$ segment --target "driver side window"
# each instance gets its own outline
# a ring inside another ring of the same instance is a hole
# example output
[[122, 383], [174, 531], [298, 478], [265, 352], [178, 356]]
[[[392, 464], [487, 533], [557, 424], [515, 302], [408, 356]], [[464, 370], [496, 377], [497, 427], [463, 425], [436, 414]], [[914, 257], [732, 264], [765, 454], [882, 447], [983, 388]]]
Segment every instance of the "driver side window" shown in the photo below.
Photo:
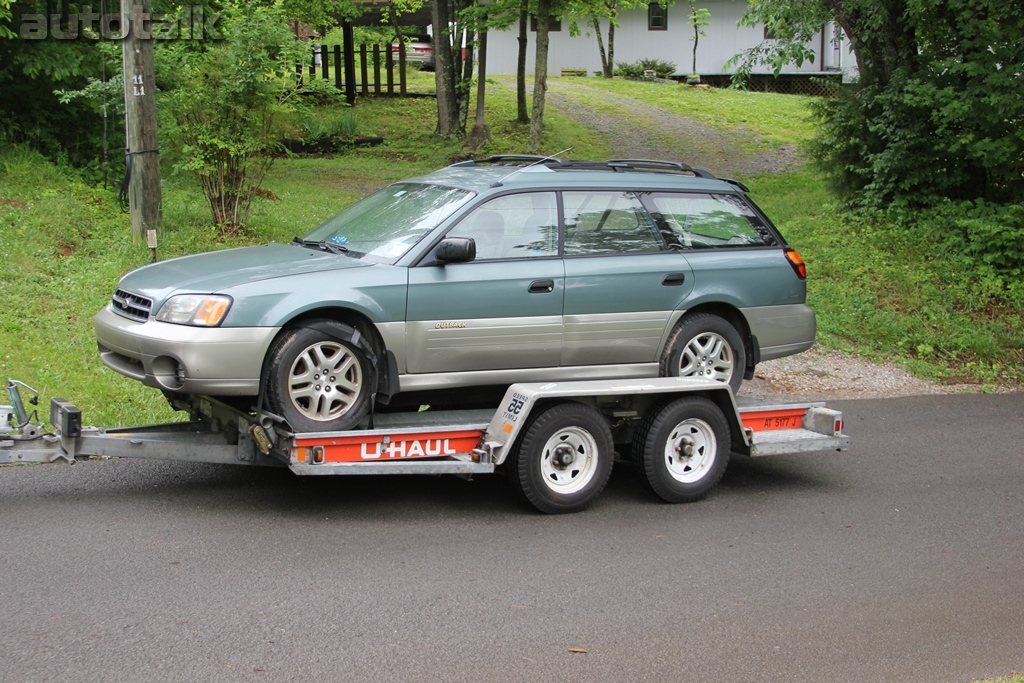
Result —
[[518, 259], [556, 256], [558, 252], [558, 229], [556, 197], [554, 192], [539, 192], [506, 195], [487, 202], [473, 210], [450, 231], [449, 236], [473, 238], [476, 244], [476, 260]]

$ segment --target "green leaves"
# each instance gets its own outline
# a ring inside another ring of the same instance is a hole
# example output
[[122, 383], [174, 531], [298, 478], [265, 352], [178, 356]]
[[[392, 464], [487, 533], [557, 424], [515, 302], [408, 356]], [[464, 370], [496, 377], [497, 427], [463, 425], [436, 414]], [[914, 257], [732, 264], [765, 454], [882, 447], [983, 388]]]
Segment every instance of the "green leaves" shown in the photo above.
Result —
[[295, 64], [309, 62], [309, 46], [293, 37], [281, 6], [229, 4], [223, 10], [224, 41], [210, 42], [201, 52], [186, 43], [171, 45], [160, 57], [161, 72], [173, 68], [172, 87], [160, 101], [167, 114], [161, 127], [177, 154], [175, 169], [195, 174], [208, 199], [215, 223], [233, 229], [246, 223], [252, 200], [274, 158], [269, 152], [277, 147], [282, 136], [284, 115], [294, 110], [293, 100], [300, 87], [295, 76]]

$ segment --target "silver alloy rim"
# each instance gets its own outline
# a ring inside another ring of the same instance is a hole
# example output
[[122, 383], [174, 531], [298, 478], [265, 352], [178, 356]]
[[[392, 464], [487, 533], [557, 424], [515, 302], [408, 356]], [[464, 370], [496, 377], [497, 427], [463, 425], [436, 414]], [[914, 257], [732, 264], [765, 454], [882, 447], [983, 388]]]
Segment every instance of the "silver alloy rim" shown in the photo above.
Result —
[[673, 429], [666, 442], [664, 450], [665, 463], [670, 476], [682, 483], [694, 483], [704, 477], [713, 465], [717, 451], [717, 441], [714, 431], [708, 423], [699, 419], [691, 418], [681, 422]]
[[305, 417], [318, 421], [330, 421], [342, 416], [352, 407], [359, 395], [363, 380], [360, 364], [350, 349], [335, 342], [320, 342], [307, 347], [294, 361], [289, 372], [288, 389], [293, 406]]
[[731, 380], [734, 367], [734, 353], [728, 342], [721, 336], [715, 333], [709, 332], [697, 335], [687, 343], [680, 357], [680, 366], [679, 377], [699, 377], [727, 383]]
[[541, 461], [541, 472], [544, 482], [551, 490], [560, 494], [572, 494], [584, 488], [593, 478], [597, 470], [598, 462], [596, 441], [589, 432], [581, 428], [573, 426], [562, 429], [548, 439], [544, 446]]

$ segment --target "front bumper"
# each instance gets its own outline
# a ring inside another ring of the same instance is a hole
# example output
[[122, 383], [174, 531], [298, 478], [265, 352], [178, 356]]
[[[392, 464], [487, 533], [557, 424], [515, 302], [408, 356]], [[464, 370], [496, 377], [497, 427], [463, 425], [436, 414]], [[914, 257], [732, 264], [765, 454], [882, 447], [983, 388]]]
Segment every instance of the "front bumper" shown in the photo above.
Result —
[[204, 328], [160, 322], [152, 320], [142, 323], [127, 319], [115, 313], [107, 305], [94, 317], [94, 324], [101, 360], [108, 368], [158, 389], [194, 394], [255, 396], [259, 390], [260, 374], [264, 358], [280, 327]]

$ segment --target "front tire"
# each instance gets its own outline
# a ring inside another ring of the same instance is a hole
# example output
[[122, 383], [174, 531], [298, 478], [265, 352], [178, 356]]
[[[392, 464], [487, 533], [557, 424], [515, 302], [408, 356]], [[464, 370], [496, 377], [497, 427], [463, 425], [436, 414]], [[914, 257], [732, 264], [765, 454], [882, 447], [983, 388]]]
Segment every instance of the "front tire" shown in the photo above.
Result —
[[271, 408], [283, 417], [296, 432], [343, 431], [354, 428], [369, 413], [371, 393], [376, 381], [369, 350], [363, 347], [360, 335], [350, 326], [332, 320], [316, 320], [287, 331], [271, 346], [266, 381], [266, 397]]
[[746, 352], [743, 338], [733, 325], [715, 314], [697, 313], [683, 318], [674, 329], [667, 342], [660, 361], [660, 376], [671, 376], [705, 378], [729, 384], [734, 394], [739, 391], [745, 370]]
[[634, 467], [643, 486], [664, 501], [672, 503], [694, 502], [705, 497], [719, 482], [726, 468], [731, 448], [730, 426], [720, 408], [710, 400], [702, 397], [686, 397], [672, 401], [659, 410], [654, 410], [646, 416], [634, 436], [632, 454]]
[[614, 452], [611, 431], [602, 415], [592, 408], [575, 402], [568, 402], [555, 405], [545, 410], [532, 420], [513, 452], [510, 462], [510, 477], [522, 495], [541, 512], [551, 514], [576, 512], [589, 506], [604, 488], [611, 474]]

